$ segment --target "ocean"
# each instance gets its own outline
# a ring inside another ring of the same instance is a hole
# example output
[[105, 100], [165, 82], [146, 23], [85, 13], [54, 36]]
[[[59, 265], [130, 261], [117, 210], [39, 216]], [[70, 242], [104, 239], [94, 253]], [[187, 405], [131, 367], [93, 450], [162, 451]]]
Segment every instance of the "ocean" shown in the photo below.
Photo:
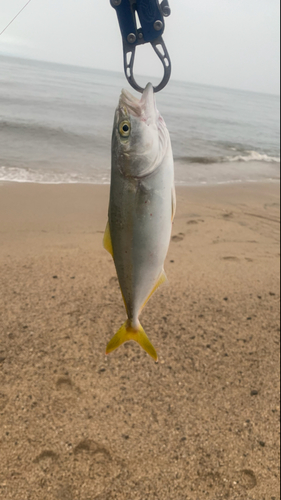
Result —
[[[110, 182], [110, 147], [113, 119], [121, 89], [129, 86], [123, 74], [105, 71], [0, 56], [0, 181], [44, 183], [85, 183], [106, 184]], [[165, 119], [171, 135], [174, 154], [176, 183], [180, 185], [194, 185], [239, 182], [274, 181], [280, 179], [280, 97], [275, 96], [173, 81], [157, 97], [158, 108]]]

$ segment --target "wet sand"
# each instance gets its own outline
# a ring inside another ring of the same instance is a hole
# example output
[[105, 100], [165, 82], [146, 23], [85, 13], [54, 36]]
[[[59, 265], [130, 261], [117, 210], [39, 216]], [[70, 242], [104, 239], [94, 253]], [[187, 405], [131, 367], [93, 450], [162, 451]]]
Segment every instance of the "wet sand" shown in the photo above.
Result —
[[279, 317], [280, 201], [278, 184], [256, 184], [178, 189], [178, 208], [166, 267], [169, 283], [156, 293], [143, 312], [142, 323], [159, 354], [159, 365], [155, 364], [136, 344], [127, 344], [108, 357], [104, 356], [106, 344], [125, 320], [125, 313], [111, 257], [102, 249], [102, 239], [107, 217], [108, 186], [72, 185], [51, 186], [4, 184], [0, 188], [0, 500], [29, 500], [280, 500], [279, 473], [279, 356], [280, 322]]

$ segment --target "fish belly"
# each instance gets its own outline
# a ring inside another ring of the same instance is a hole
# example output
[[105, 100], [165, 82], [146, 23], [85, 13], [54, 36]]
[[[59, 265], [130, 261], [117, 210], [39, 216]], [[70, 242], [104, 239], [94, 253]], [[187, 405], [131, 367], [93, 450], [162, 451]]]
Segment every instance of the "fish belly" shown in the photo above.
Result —
[[171, 235], [173, 175], [172, 164], [167, 166], [165, 161], [162, 166], [154, 173], [142, 179], [127, 178], [118, 172], [113, 176], [112, 181], [109, 215], [109, 222], [114, 260], [120, 285], [126, 306], [129, 319], [136, 320], [142, 307], [154, 288], [162, 273], [165, 259], [167, 254]]

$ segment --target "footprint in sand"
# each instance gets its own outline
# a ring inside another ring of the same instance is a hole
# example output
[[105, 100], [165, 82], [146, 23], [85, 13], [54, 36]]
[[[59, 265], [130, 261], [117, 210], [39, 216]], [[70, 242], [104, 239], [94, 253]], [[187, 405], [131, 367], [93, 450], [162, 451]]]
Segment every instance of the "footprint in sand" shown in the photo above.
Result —
[[187, 225], [196, 225], [200, 223], [204, 223], [205, 221], [203, 219], [199, 219], [197, 220], [191, 220], [187, 221]]
[[70, 377], [66, 376], [62, 376], [57, 379], [55, 387], [57, 388], [53, 395], [52, 407], [54, 415], [57, 417], [61, 417], [62, 415], [67, 413], [68, 409], [69, 408], [77, 404], [77, 398], [81, 392], [79, 388], [75, 386]]
[[66, 376], [64, 377], [59, 377], [56, 383], [56, 387], [59, 391], [61, 389], [66, 390], [73, 389], [73, 384], [70, 378]]
[[109, 281], [109, 283], [112, 287], [113, 286], [118, 284], [118, 278], [114, 276], [115, 277], [111, 277]]
[[229, 213], [225, 213], [221, 216], [225, 219], [228, 220], [233, 218], [234, 216], [233, 212], [227, 212]]
[[239, 258], [238, 258], [234, 256], [227, 256], [223, 257], [223, 260], [230, 261], [239, 261]]
[[238, 481], [236, 480], [239, 484], [247, 490], [250, 490], [256, 487], [257, 485], [257, 480], [255, 474], [252, 470], [245, 469], [245, 470], [240, 471], [238, 475]]
[[275, 208], [280, 209], [280, 203], [268, 203], [264, 205], [264, 209], [268, 210], [266, 209], [270, 208]]
[[58, 470], [60, 466], [59, 455], [50, 449], [46, 449], [41, 452], [33, 461], [34, 467], [34, 473], [42, 477], [42, 472], [46, 481], [51, 480], [53, 475], [57, 475]]
[[0, 393], [0, 411], [4, 410], [8, 403], [9, 399], [7, 395], [3, 393]]
[[65, 484], [59, 486], [55, 493], [55, 496], [56, 500], [74, 500], [74, 495], [72, 491], [72, 486], [69, 484]]
[[33, 462], [36, 464], [40, 464], [42, 462], [56, 462], [59, 458], [58, 454], [57, 454], [51, 450], [45, 450], [39, 454], [34, 460]]
[[90, 439], [85, 439], [78, 444], [74, 449], [74, 462], [75, 472], [80, 476], [85, 476], [91, 480], [89, 484], [91, 491], [85, 492], [87, 499], [91, 493], [95, 493], [95, 496], [103, 491], [114, 478], [119, 475], [122, 469], [121, 463], [117, 460], [113, 458], [109, 450], [102, 445]]
[[179, 234], [172, 237], [171, 240], [174, 242], [178, 242], [183, 241], [184, 237], [185, 237], [184, 233], [179, 233]]

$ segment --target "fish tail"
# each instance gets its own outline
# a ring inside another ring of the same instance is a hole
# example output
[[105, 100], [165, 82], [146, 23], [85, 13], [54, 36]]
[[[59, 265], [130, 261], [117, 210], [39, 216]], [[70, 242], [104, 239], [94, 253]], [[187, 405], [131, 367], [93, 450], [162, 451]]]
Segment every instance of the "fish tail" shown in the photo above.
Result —
[[157, 352], [149, 340], [145, 332], [140, 323], [137, 330], [133, 328], [130, 321], [128, 319], [122, 326], [108, 344], [106, 350], [106, 355], [112, 352], [125, 343], [132, 340], [136, 342], [157, 362], [158, 360]]

